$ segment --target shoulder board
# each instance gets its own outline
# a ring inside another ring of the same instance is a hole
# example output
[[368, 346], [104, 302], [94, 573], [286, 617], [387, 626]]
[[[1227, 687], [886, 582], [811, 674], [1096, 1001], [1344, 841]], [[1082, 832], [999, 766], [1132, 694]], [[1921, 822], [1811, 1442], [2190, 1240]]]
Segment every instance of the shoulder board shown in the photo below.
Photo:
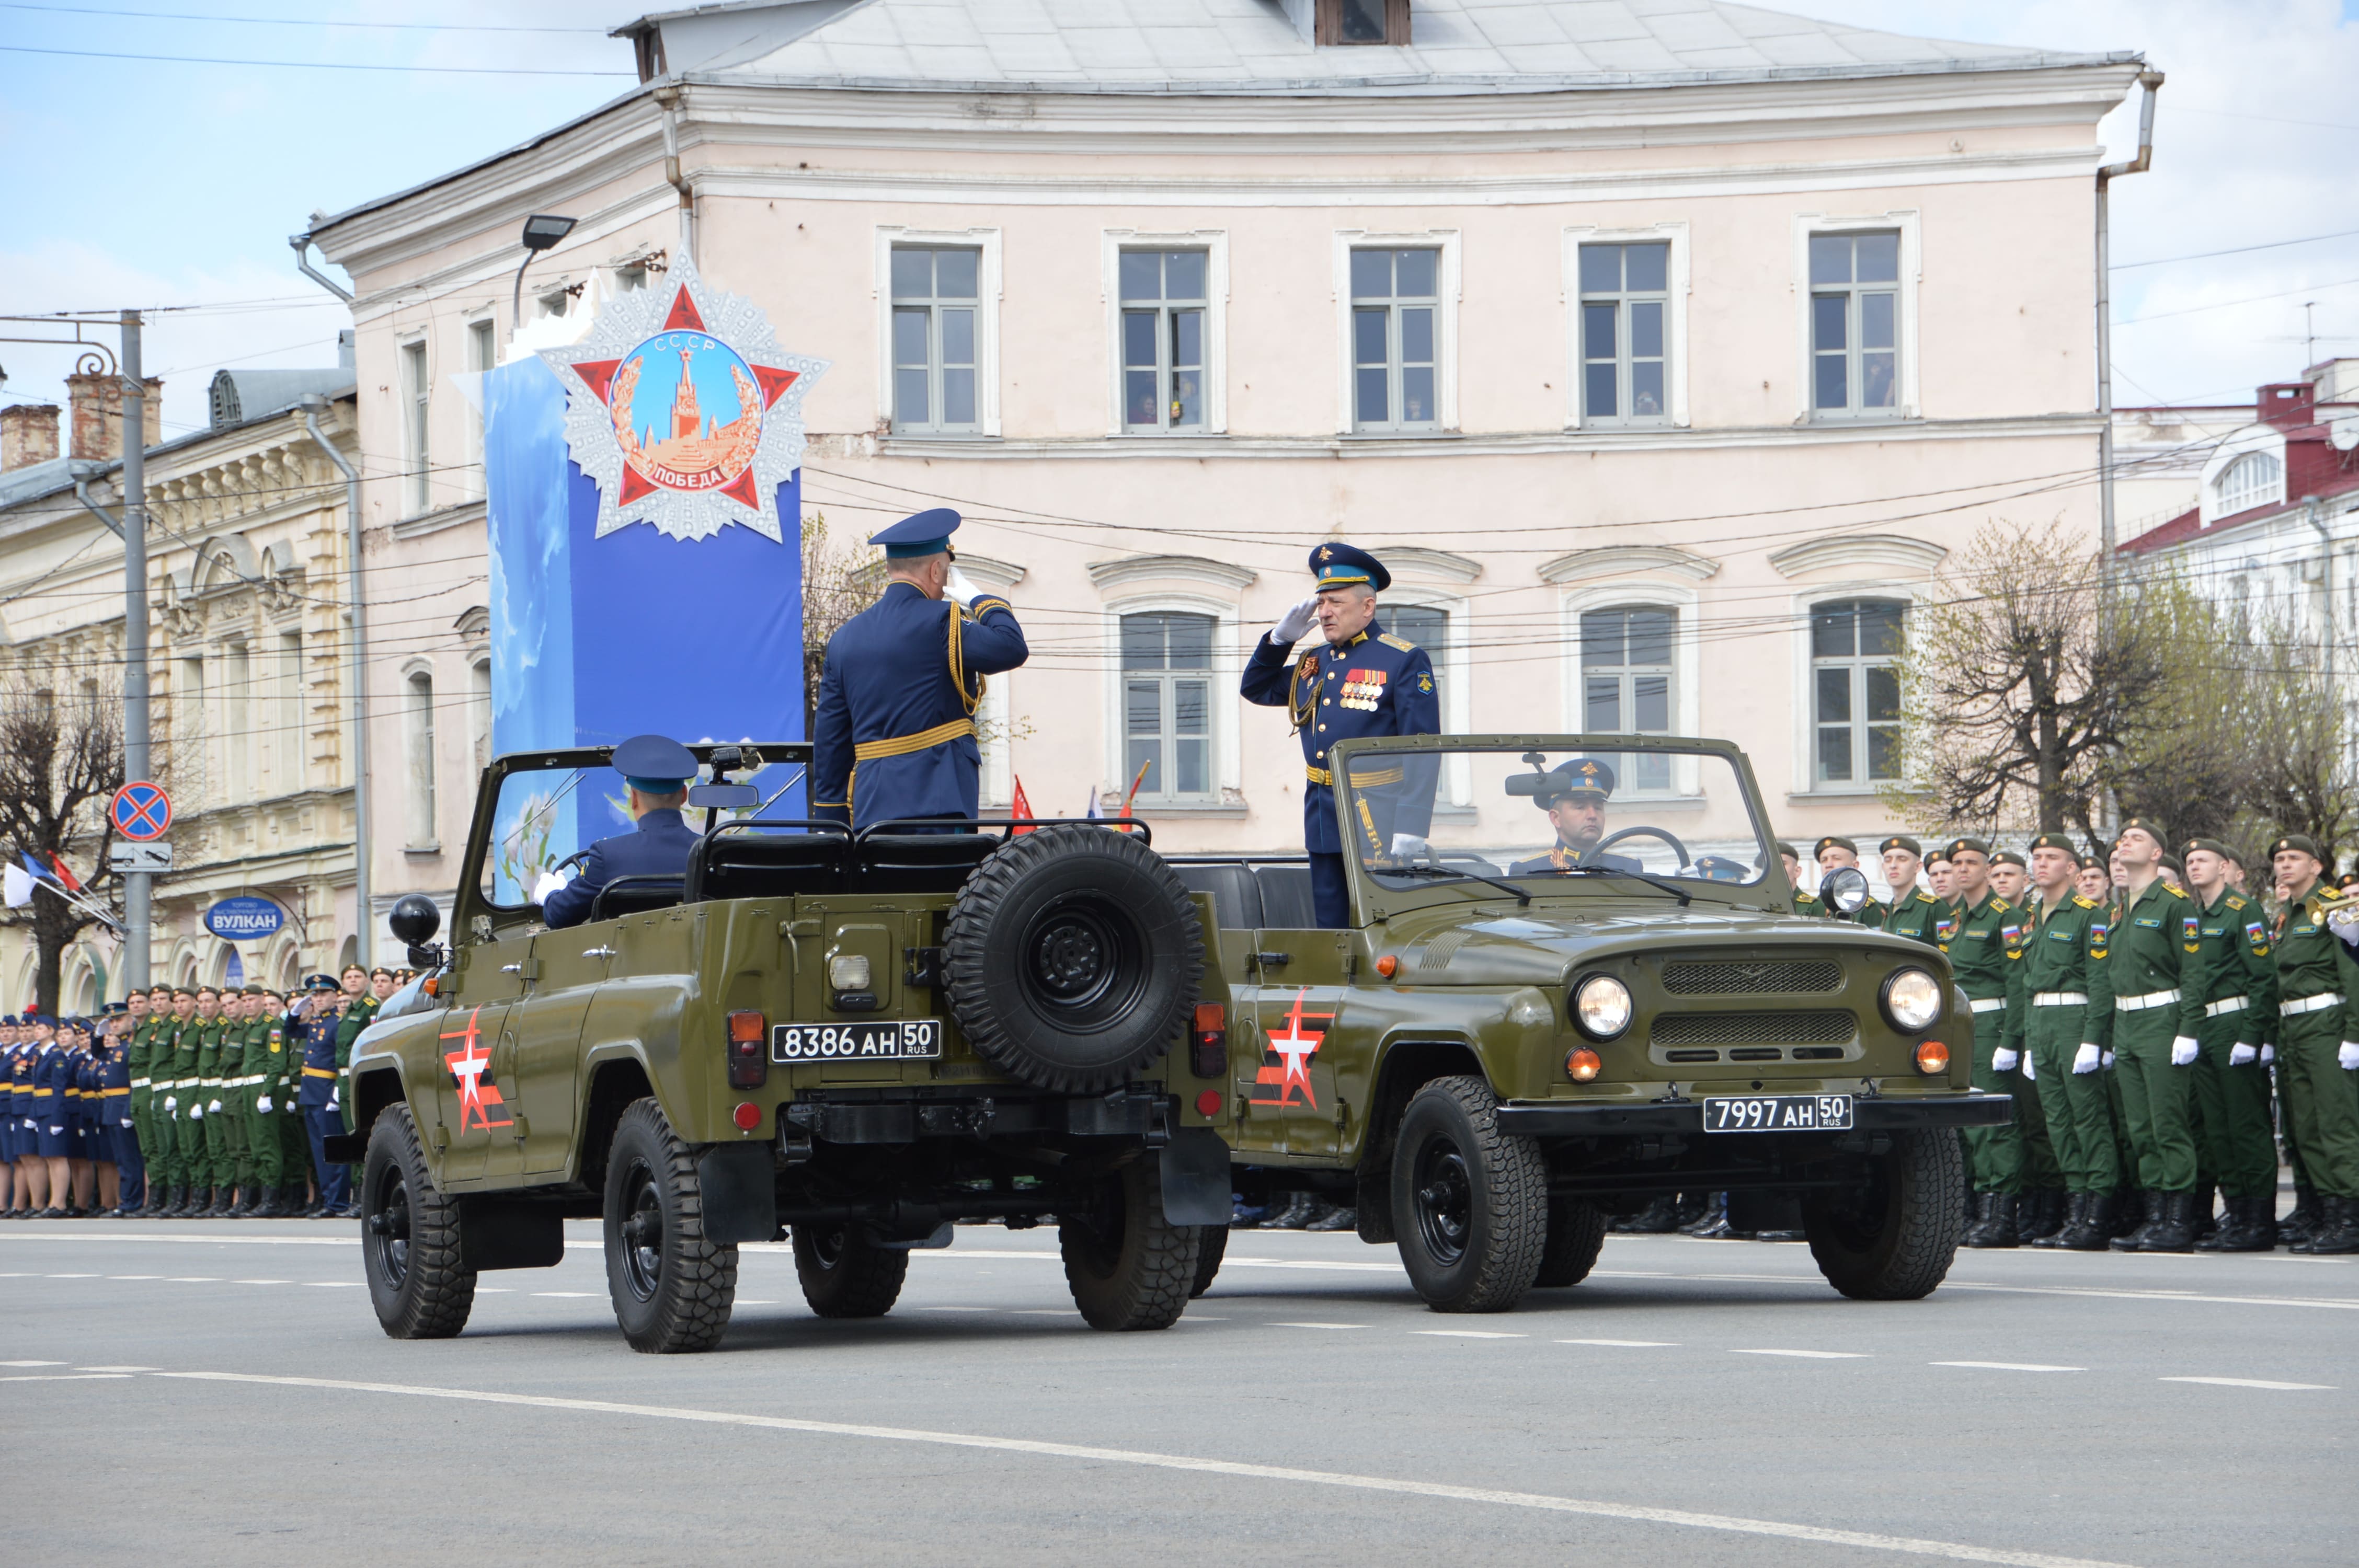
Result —
[[1916, 896], [1917, 902], [1929, 904], [1939, 903], [1938, 899], [1927, 890], [1920, 888], [1917, 892]]
[[2241, 897], [2233, 893], [2228, 896], [2227, 906], [2233, 910], [2241, 910], [2246, 906], [2246, 901]]
[[2337, 906], [2349, 902], [2350, 895], [2340, 891], [2328, 889], [2321, 885], [2312, 891], [2309, 902], [2312, 902], [2321, 909]]
[[2084, 909], [2093, 909], [2099, 907], [2095, 902], [2077, 893], [2073, 895], [2073, 906]]
[[1380, 634], [1377, 640], [1381, 643], [1395, 649], [1406, 652], [1414, 651], [1418, 645], [1387, 633]]
[[2004, 898], [1994, 896], [1991, 901], [1991, 908], [1995, 913], [2012, 912], [2014, 906]]
[[2184, 889], [2165, 878], [2160, 880], [2160, 884], [2169, 894], [2180, 899], [2188, 899], [2190, 896]]

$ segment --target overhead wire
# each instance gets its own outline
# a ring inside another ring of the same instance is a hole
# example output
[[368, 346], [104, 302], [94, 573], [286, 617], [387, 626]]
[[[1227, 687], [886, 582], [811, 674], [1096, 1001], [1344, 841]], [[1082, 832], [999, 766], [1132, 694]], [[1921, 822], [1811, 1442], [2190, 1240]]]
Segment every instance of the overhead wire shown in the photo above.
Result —
[[618, 78], [636, 80], [636, 71], [551, 68], [519, 68], [293, 60], [188, 56], [93, 50], [16, 45], [0, 45], [0, 52], [33, 55], [163, 63], [219, 65], [243, 68], [293, 69], [348, 71], [486, 75], [507, 77]]

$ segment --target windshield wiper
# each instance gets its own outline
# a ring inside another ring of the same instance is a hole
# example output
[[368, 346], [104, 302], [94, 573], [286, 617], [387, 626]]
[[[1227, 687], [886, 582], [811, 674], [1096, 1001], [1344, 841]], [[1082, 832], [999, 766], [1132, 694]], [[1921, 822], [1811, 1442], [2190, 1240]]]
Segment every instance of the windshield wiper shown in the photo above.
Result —
[[1395, 867], [1370, 868], [1371, 874], [1381, 876], [1400, 875], [1457, 881], [1474, 881], [1498, 889], [1516, 898], [1520, 905], [1529, 905], [1530, 895], [1513, 883], [1476, 873], [1455, 871], [1441, 867], [1410, 865]]
[[1676, 885], [1660, 880], [1647, 873], [1617, 867], [1592, 864], [1564, 867], [1558, 874], [1571, 875], [1605, 875], [1627, 877], [1641, 881], [1675, 897], [1682, 907], [1691, 904], [1690, 895]]

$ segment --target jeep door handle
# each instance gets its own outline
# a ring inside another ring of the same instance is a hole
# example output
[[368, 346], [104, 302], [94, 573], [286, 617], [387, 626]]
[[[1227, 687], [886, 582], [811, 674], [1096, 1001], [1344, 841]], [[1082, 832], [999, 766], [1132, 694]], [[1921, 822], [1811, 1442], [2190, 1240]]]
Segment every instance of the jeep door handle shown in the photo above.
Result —
[[519, 962], [501, 966], [501, 973], [513, 975], [521, 975], [524, 966]]
[[587, 958], [611, 958], [616, 955], [617, 951], [609, 946], [602, 946], [582, 951], [582, 956]]
[[1266, 968], [1281, 967], [1291, 963], [1291, 955], [1284, 952], [1258, 951], [1251, 956], [1257, 966]]

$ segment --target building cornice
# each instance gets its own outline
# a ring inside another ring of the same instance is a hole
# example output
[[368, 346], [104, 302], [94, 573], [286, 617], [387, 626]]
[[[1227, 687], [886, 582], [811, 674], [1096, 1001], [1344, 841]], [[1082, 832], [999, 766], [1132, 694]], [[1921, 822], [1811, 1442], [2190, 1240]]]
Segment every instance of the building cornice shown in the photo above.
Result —
[[1817, 570], [1873, 566], [1894, 567], [1929, 577], [1948, 555], [1947, 547], [1918, 538], [1888, 535], [1851, 535], [1810, 540], [1773, 553], [1767, 558], [1772, 568], [1789, 579]]
[[1004, 590], [1012, 589], [1024, 580], [1027, 574], [1026, 567], [994, 557], [961, 551], [955, 556], [959, 569], [981, 587]]
[[1484, 570], [1483, 563], [1468, 557], [1430, 547], [1398, 546], [1385, 549], [1382, 559], [1395, 578], [1410, 575], [1469, 584], [1480, 578]]
[[1180, 555], [1140, 555], [1092, 563], [1086, 568], [1093, 584], [1102, 591], [1143, 582], [1193, 581], [1235, 590], [1252, 585], [1259, 575], [1252, 568], [1206, 557]]
[[1539, 566], [1538, 574], [1544, 581], [1558, 585], [1608, 577], [1619, 577], [1644, 573], [1680, 577], [1694, 581], [1705, 581], [1719, 572], [1721, 562], [1691, 551], [1668, 546], [1635, 544], [1601, 546], [1573, 551]]

